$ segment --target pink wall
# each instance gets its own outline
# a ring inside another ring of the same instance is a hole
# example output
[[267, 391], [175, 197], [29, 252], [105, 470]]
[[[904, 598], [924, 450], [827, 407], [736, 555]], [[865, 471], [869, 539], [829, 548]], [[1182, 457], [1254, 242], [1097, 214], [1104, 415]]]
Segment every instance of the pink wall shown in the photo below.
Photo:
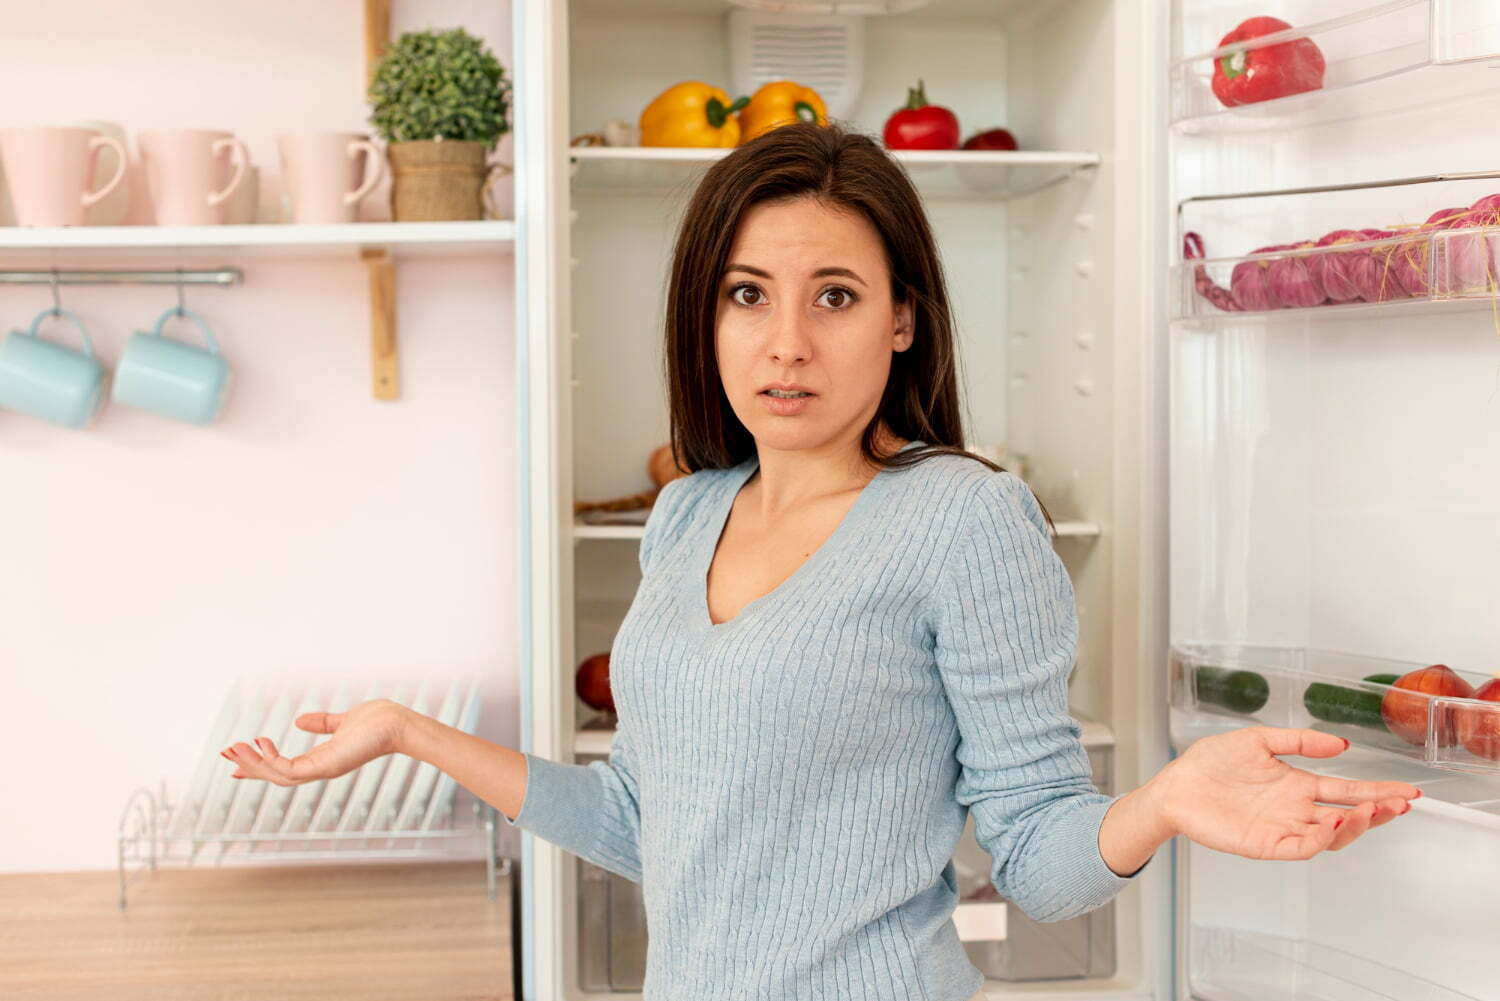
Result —
[[[371, 397], [367, 283], [356, 257], [197, 254], [0, 257], [0, 267], [111, 267], [240, 266], [245, 283], [232, 289], [187, 289], [188, 305], [208, 320], [235, 372], [234, 393], [219, 424], [203, 429], [108, 405], [95, 427], [76, 432], [0, 411], [0, 666], [5, 682], [0, 872], [113, 868], [119, 812], [132, 789], [165, 780], [180, 795], [230, 681], [238, 674], [271, 671], [406, 673], [481, 670], [485, 676], [484, 737], [513, 746], [518, 740], [516, 436], [512, 257], [496, 253], [402, 259], [397, 267], [402, 399], [385, 403]], [[147, 6], [57, 0], [9, 7], [0, 42], [0, 90], [8, 96], [0, 125], [116, 120], [130, 136], [152, 127], [225, 127], [245, 138], [262, 173], [262, 207], [278, 206], [275, 133], [291, 129], [369, 130], [363, 96], [362, 3], [155, 1]], [[176, 301], [173, 288], [63, 287], [63, 305], [81, 315], [106, 366], [116, 361], [128, 336]], [[503, 3], [395, 4], [393, 31], [461, 24], [487, 40], [512, 77], [509, 6]], [[52, 299], [46, 286], [0, 287], [0, 326], [26, 326]], [[48, 320], [44, 329], [69, 339], [69, 325]]]

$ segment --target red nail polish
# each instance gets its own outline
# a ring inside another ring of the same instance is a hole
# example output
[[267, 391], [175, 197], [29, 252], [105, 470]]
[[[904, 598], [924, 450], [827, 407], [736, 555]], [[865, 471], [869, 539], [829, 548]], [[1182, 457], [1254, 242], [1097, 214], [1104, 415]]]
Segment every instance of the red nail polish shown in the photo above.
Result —
[[1420, 798], [1424, 795], [1423, 791], [1419, 789], [1416, 794], [1415, 798]]
[[1346, 737], [1341, 739], [1345, 740], [1344, 741], [1346, 751], [1351, 745], [1350, 740]]
[[1341, 826], [1343, 822], [1343, 818], [1339, 818], [1341, 819], [1336, 820], [1334, 827], [1335, 832]]

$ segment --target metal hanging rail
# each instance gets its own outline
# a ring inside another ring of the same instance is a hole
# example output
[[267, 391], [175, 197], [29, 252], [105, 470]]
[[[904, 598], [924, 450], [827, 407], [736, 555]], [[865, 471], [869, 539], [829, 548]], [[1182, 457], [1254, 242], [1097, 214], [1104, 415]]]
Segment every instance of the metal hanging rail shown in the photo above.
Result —
[[176, 285], [189, 284], [227, 287], [240, 284], [244, 277], [239, 268], [224, 267], [215, 269], [172, 269], [126, 270], [90, 269], [0, 270], [0, 284], [108, 285], [125, 284]]

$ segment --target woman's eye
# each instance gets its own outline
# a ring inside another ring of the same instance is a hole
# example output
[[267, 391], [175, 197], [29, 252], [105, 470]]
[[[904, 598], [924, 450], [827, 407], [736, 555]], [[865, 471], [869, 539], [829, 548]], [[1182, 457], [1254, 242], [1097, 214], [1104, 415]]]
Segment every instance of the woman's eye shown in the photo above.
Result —
[[762, 296], [761, 291], [753, 285], [745, 284], [741, 284], [733, 287], [730, 291], [730, 298], [735, 302], [741, 305], [757, 305], [759, 300], [747, 302], [737, 297], [739, 292], [743, 291], [747, 291], [757, 296]]
[[829, 303], [836, 309], [841, 309], [851, 304], [856, 298], [850, 290], [840, 287], [831, 287], [822, 293], [823, 296], [836, 296], [837, 300]]

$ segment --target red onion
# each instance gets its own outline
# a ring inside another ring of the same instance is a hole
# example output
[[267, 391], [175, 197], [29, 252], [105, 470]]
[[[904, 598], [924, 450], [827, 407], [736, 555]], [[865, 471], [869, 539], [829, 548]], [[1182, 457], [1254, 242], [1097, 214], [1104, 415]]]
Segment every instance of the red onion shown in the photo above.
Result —
[[[1336, 303], [1358, 300], [1360, 296], [1359, 286], [1353, 281], [1350, 259], [1356, 256], [1368, 256], [1368, 251], [1340, 251], [1327, 250], [1309, 257], [1308, 266], [1314, 277], [1322, 286], [1329, 300]], [[1317, 240], [1316, 246], [1327, 247], [1345, 243], [1358, 242], [1363, 238], [1358, 230], [1336, 230]]]
[[[1381, 246], [1347, 254], [1346, 258], [1350, 277], [1360, 292], [1360, 297], [1367, 302], [1382, 302], [1404, 297], [1406, 292], [1391, 272], [1390, 263], [1391, 247]], [[1395, 234], [1388, 231], [1373, 229], [1359, 230], [1360, 241], [1364, 242], [1387, 239]]]
[[1409, 297], [1420, 297], [1430, 294], [1430, 263], [1429, 259], [1431, 242], [1430, 230], [1420, 226], [1417, 230], [1407, 230], [1405, 234], [1413, 234], [1414, 238], [1401, 240], [1394, 245], [1390, 257], [1391, 272]]
[[[1245, 310], [1269, 310], [1279, 308], [1282, 304], [1274, 291], [1268, 276], [1271, 261], [1263, 260], [1245, 260], [1235, 266], [1231, 275], [1231, 294], [1238, 305]], [[1261, 254], [1286, 249], [1291, 245], [1275, 245], [1256, 249], [1252, 254]]]
[[[1267, 281], [1272, 291], [1283, 306], [1288, 308], [1309, 307], [1323, 304], [1328, 299], [1322, 282], [1310, 266], [1310, 260], [1314, 255], [1290, 255], [1272, 261], [1267, 270]], [[1315, 247], [1315, 243], [1308, 241], [1286, 246], [1285, 250]]]
[[[1243, 309], [1234, 299], [1230, 292], [1215, 283], [1204, 265], [1200, 264], [1194, 268], [1194, 280], [1195, 290], [1212, 304], [1223, 311], [1238, 311]], [[1184, 235], [1184, 246], [1183, 251], [1185, 259], [1202, 259], [1205, 255], [1204, 245], [1200, 235], [1194, 232], [1189, 232]]]

